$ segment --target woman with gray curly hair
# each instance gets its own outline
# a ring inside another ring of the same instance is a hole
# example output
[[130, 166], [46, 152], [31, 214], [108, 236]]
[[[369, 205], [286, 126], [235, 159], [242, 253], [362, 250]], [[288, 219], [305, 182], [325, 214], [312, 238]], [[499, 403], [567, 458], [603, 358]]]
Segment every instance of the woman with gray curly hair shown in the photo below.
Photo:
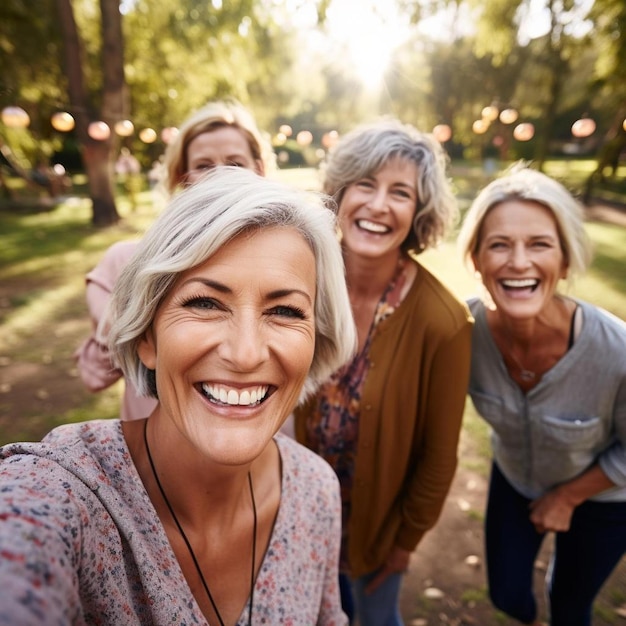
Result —
[[354, 353], [356, 339], [333, 214], [319, 197], [271, 182], [247, 170], [224, 167], [177, 195], [147, 232], [116, 285], [112, 299], [109, 341], [112, 358], [141, 393], [156, 399], [156, 407], [146, 420], [103, 420], [60, 426], [38, 443], [11, 444], [0, 449], [0, 579], [3, 591], [0, 624], [237, 624], [346, 625], [338, 590], [338, 564], [341, 520], [339, 487], [335, 473], [321, 458], [277, 431], [294, 407]]
[[458, 242], [466, 264], [481, 277], [486, 296], [469, 300], [475, 320], [469, 393], [478, 412], [492, 427], [493, 461], [485, 524], [487, 573], [491, 598], [496, 607], [525, 624], [539, 624], [533, 585], [534, 562], [547, 533], [556, 532], [555, 547], [547, 580], [551, 626], [590, 626], [593, 600], [626, 549], [626, 323], [597, 307], [561, 292], [560, 284], [584, 273], [591, 257], [580, 203], [556, 180], [518, 163], [512, 169], [486, 186], [477, 196], [465, 218]]
[[446, 155], [437, 141], [431, 136], [391, 118], [358, 128], [343, 137], [330, 153], [324, 169], [323, 190], [335, 198], [349, 294], [358, 333], [358, 353], [350, 363], [336, 371], [312, 400], [295, 412], [296, 437], [327, 460], [339, 475], [343, 504], [343, 535], [340, 579], [344, 609], [352, 616], [354, 601], [361, 626], [402, 624], [398, 608], [399, 589], [413, 550], [439, 516], [456, 469], [458, 440], [469, 378], [471, 318], [467, 309], [418, 261], [418, 254], [438, 243], [456, 216], [457, 206], [446, 176]]

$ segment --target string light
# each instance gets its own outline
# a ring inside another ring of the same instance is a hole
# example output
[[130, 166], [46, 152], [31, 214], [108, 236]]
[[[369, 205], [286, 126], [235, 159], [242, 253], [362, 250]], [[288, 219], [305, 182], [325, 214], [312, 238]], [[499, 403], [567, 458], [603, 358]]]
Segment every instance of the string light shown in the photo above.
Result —
[[60, 132], [68, 132], [72, 130], [75, 126], [75, 121], [72, 115], [67, 112], [57, 112], [52, 115], [51, 120], [51, 124], [54, 129]]
[[533, 123], [521, 123], [516, 126], [513, 132], [513, 136], [516, 140], [521, 141], [528, 141], [534, 137], [535, 129]]
[[302, 146], [307, 146], [312, 143], [313, 137], [311, 132], [307, 130], [303, 130], [298, 132], [296, 139], [297, 143]]
[[482, 113], [481, 114], [483, 119], [491, 122], [496, 120], [498, 116], [499, 112], [498, 107], [494, 105], [488, 105], [482, 109]]
[[585, 138], [589, 136], [595, 132], [596, 128], [596, 124], [594, 120], [590, 118], [586, 117], [587, 118], [582, 118], [574, 122], [572, 126], [571, 131], [573, 136], [579, 138]]
[[506, 108], [501, 112], [499, 117], [500, 121], [504, 124], [511, 124], [518, 120], [519, 114], [517, 110], [513, 108]]
[[175, 127], [165, 127], [161, 132], [161, 137], [162, 141], [166, 144], [170, 144], [176, 137], [180, 131]]
[[110, 127], [103, 121], [94, 121], [89, 124], [88, 129], [88, 136], [97, 141], [103, 141], [109, 138], [110, 134]]
[[25, 128], [29, 126], [30, 122], [30, 118], [27, 112], [20, 107], [14, 106], [8, 106], [4, 108], [0, 114], [2, 121], [8, 128]]
[[475, 134], [484, 134], [488, 129], [490, 125], [486, 119], [481, 119], [473, 122], [472, 129]]
[[116, 134], [121, 137], [127, 137], [133, 134], [134, 130], [134, 126], [132, 122], [126, 119], [127, 120], [122, 120], [115, 123], [114, 128]]
[[450, 126], [446, 124], [437, 124], [433, 129], [432, 134], [440, 143], [444, 143], [450, 139], [452, 135], [452, 130]]
[[157, 134], [155, 130], [151, 128], [143, 128], [139, 133], [139, 137], [142, 142], [150, 144], [157, 140]]
[[338, 131], [334, 130], [325, 133], [322, 137], [321, 142], [324, 148], [328, 149], [334, 146], [338, 142], [339, 136]]

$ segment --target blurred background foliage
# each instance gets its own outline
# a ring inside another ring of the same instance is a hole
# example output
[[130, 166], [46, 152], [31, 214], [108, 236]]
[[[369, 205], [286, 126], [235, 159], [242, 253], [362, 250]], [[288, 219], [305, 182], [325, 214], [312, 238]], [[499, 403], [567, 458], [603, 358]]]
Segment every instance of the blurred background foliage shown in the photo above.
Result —
[[[540, 168], [547, 158], [595, 158], [598, 164], [589, 175], [588, 184], [615, 176], [612, 166], [626, 146], [626, 3], [620, 0], [177, 0], [4, 0], [0, 6], [0, 107], [19, 106], [30, 115], [28, 128], [10, 128], [0, 123], [0, 141], [26, 170], [39, 162], [62, 163], [70, 172], [83, 170], [92, 140], [85, 133], [89, 120], [130, 118], [136, 130], [129, 138], [112, 135], [94, 158], [107, 161], [107, 168], [95, 168], [113, 186], [114, 163], [122, 146], [130, 149], [146, 171], [164, 150], [161, 129], [179, 125], [190, 113], [211, 99], [233, 97], [250, 107], [274, 143], [281, 166], [316, 165], [331, 143], [323, 140], [330, 130], [342, 134], [359, 123], [388, 113], [427, 131], [445, 123], [452, 131], [446, 147], [453, 159], [495, 160], [533, 159]], [[517, 110], [518, 121], [506, 124], [497, 118], [481, 133], [475, 132], [475, 123], [489, 105]], [[67, 111], [77, 118], [76, 130], [64, 134], [55, 130], [49, 121], [56, 111]], [[573, 137], [572, 124], [580, 118], [592, 118], [597, 126], [589, 137]], [[517, 141], [512, 130], [520, 122], [532, 123], [536, 132], [529, 141]], [[141, 142], [137, 131], [149, 127], [158, 131], [155, 143]], [[93, 223], [107, 226], [119, 217], [114, 208]], [[92, 187], [89, 192], [96, 212], [104, 209]], [[286, 124], [294, 133], [287, 139], [278, 132]], [[309, 142], [296, 140], [301, 130], [310, 132]], [[122, 84], [111, 85], [119, 66]], [[116, 38], [115, 19], [119, 18], [122, 36]], [[80, 78], [82, 96], [76, 97], [76, 79]], [[87, 168], [88, 179], [96, 170]]]

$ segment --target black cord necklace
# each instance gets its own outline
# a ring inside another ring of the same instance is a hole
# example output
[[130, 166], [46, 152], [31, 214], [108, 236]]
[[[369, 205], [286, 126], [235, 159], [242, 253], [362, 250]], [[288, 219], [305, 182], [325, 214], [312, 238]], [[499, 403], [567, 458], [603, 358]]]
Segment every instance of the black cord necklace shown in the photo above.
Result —
[[[147, 438], [147, 426], [148, 420], [145, 420], [143, 432], [145, 448], [152, 472], [161, 494], [176, 525], [180, 534], [184, 541], [190, 554], [207, 595], [221, 626], [225, 626], [222, 618], [210, 591], [195, 554], [189, 541], [168, 499], [159, 479], [151, 454]], [[253, 599], [254, 591], [255, 559], [257, 531], [257, 514], [252, 481], [250, 472], [248, 472], [248, 480], [253, 512], [253, 537], [252, 560], [250, 584], [249, 616], [248, 621], [248, 626], [252, 624]]]

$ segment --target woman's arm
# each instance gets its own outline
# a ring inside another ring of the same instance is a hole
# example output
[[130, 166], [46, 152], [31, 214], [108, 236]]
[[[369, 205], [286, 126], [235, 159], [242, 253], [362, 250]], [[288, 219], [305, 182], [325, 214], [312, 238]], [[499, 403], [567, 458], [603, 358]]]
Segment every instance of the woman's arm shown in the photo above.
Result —
[[458, 442], [462, 423], [469, 379], [472, 325], [469, 320], [453, 337], [441, 343], [430, 365], [429, 386], [423, 392], [426, 404], [426, 419], [419, 444], [419, 457], [407, 485], [402, 504], [403, 521], [396, 537], [395, 546], [412, 552], [425, 532], [434, 526], [440, 514], [456, 470]]
[[558, 486], [532, 502], [530, 506], [531, 513], [530, 518], [539, 533], [544, 533], [549, 531], [562, 532], [569, 530], [572, 515], [576, 507], [591, 497], [616, 485], [605, 473], [597, 462], [586, 471], [574, 479]]
[[80, 533], [72, 534], [72, 523], [61, 515], [64, 506], [66, 511], [72, 509], [57, 489], [55, 494], [33, 481], [33, 477], [44, 470], [27, 463], [14, 463], [13, 459], [0, 462], [0, 586], [2, 599], [0, 603], [0, 625], [70, 624], [79, 622], [81, 612], [78, 586], [77, 559], [75, 549], [80, 541]]

